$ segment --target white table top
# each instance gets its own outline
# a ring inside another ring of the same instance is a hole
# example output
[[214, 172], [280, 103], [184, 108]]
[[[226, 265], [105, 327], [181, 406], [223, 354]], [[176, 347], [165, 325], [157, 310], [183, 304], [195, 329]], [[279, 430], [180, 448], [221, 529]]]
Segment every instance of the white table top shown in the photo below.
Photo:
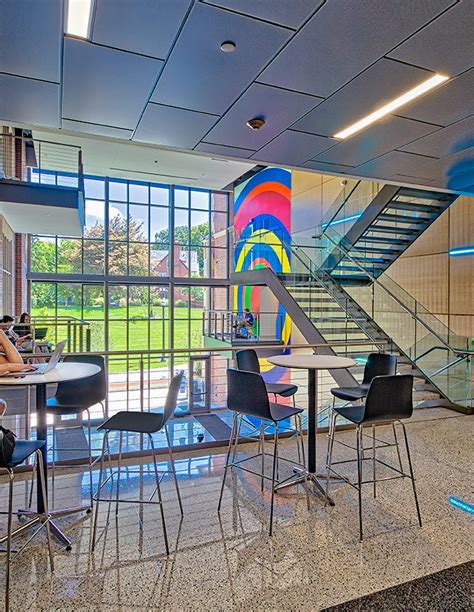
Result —
[[347, 368], [357, 365], [356, 361], [350, 358], [328, 355], [299, 354], [293, 355], [280, 355], [267, 358], [268, 362], [274, 365], [290, 368], [313, 370], [327, 370]]
[[43, 375], [26, 375], [22, 377], [0, 377], [0, 385], [7, 386], [20, 385], [18, 386], [45, 384], [51, 384], [85, 378], [92, 376], [100, 372], [100, 367], [96, 365], [76, 362], [70, 362], [66, 363], [60, 363], [53, 369], [49, 372]]

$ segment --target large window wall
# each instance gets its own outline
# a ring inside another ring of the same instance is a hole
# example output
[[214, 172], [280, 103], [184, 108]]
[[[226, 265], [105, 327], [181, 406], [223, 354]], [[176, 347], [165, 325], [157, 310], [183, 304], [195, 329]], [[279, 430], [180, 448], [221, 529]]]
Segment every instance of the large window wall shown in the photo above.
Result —
[[[202, 347], [202, 313], [204, 308], [225, 308], [228, 303], [228, 197], [227, 193], [116, 179], [85, 177], [85, 227], [82, 239], [65, 236], [31, 236], [29, 272], [31, 310], [33, 317], [74, 318], [88, 321], [91, 329], [91, 349], [98, 351], [123, 351]], [[33, 175], [32, 180], [54, 184], [64, 184], [73, 180], [69, 175], [51, 172]], [[115, 363], [112, 368], [118, 370], [126, 366]], [[61, 327], [49, 332], [61, 335]]]

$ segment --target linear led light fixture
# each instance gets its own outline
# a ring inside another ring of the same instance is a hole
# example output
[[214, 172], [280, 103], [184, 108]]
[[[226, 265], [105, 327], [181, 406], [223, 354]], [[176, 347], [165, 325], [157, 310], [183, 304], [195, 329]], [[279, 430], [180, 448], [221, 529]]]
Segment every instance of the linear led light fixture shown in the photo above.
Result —
[[327, 224], [322, 224], [322, 228], [327, 228], [327, 227], [336, 225], [358, 219], [362, 216], [362, 213], [348, 217], [339, 219], [335, 221], [333, 221]]
[[86, 39], [90, 39], [90, 33], [94, 0], [67, 0], [67, 6], [66, 25], [65, 32], [66, 34]]
[[431, 90], [450, 78], [440, 74], [435, 75], [414, 88], [406, 92], [367, 116], [334, 135], [335, 138], [344, 139], [362, 130], [383, 117], [393, 112], [397, 109]]
[[473, 255], [474, 255], [474, 246], [468, 246], [470, 247], [465, 247], [453, 249], [448, 251], [448, 254], [451, 256]]

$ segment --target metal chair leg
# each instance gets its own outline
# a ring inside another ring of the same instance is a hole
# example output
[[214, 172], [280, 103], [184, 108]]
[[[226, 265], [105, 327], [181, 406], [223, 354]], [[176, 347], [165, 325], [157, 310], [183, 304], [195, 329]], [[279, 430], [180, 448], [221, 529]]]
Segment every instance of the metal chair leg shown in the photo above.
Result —
[[185, 515], [184, 514], [179, 488], [178, 481], [175, 467], [171, 444], [167, 427], [166, 424], [164, 428], [168, 447], [168, 452], [171, 470], [175, 483], [176, 491], [180, 509], [181, 515]]
[[153, 435], [149, 434], [150, 444], [151, 448], [155, 474], [157, 488], [157, 492], [159, 501], [161, 516], [164, 537], [166, 553], [169, 557], [169, 546], [166, 525], [164, 510], [164, 506], [161, 491], [160, 480], [156, 460], [156, 456], [152, 436]]
[[87, 417], [88, 441], [89, 468], [90, 500], [90, 509], [88, 512], [92, 511], [93, 505], [93, 484], [92, 461], [92, 452], [91, 429], [91, 419], [90, 412], [89, 408], [86, 409]]
[[223, 494], [229, 463], [231, 453], [233, 445], [234, 438], [236, 433], [238, 415], [234, 412], [233, 424], [229, 441], [228, 450], [227, 449], [226, 459], [223, 477], [221, 487], [218, 505], [217, 511], [220, 512]]
[[265, 424], [262, 419], [260, 430], [260, 441], [259, 445], [261, 454], [261, 491], [263, 492], [264, 488], [265, 460]]
[[399, 466], [400, 471], [403, 472], [403, 466], [400, 452], [398, 440], [396, 431], [395, 422], [392, 422], [392, 427], [394, 438], [395, 445], [398, 458]]
[[422, 522], [420, 510], [418, 500], [413, 469], [411, 459], [407, 435], [405, 426], [403, 422], [399, 421], [402, 427], [404, 436], [406, 450], [410, 474], [415, 502], [417, 514], [418, 518], [419, 526], [422, 527]]
[[362, 446], [362, 428], [359, 424], [357, 427], [357, 460], [358, 482], [358, 496], [359, 518], [359, 539], [361, 542], [363, 537], [362, 520], [362, 452], [361, 454]]
[[375, 426], [373, 423], [372, 428], [372, 446], [373, 456], [372, 460], [373, 474], [373, 495], [375, 499], [376, 497], [376, 445], [375, 430]]
[[298, 424], [299, 432], [299, 437], [301, 448], [301, 455], [302, 459], [301, 464], [306, 467], [305, 450], [304, 444], [303, 427], [303, 422], [301, 416], [302, 415], [297, 415]]
[[119, 453], [117, 465], [117, 480], [116, 499], [116, 503], [115, 514], [117, 517], [118, 513], [119, 504], [118, 502], [119, 498], [120, 478], [121, 474], [120, 472], [121, 468], [122, 450], [123, 436], [123, 432], [120, 432], [119, 441]]
[[237, 453], [237, 449], [238, 441], [240, 435], [240, 431], [242, 426], [243, 418], [241, 415], [239, 415], [236, 429], [234, 442], [233, 446], [231, 463], [232, 465], [235, 461]]
[[95, 547], [97, 530], [99, 511], [99, 508], [101, 492], [103, 471], [104, 471], [105, 451], [106, 443], [109, 450], [109, 462], [110, 460], [110, 448], [108, 444], [108, 432], [106, 431], [103, 438], [102, 451], [100, 463], [99, 475], [97, 491], [94, 522], [93, 527], [91, 550], [94, 551]]
[[278, 456], [278, 425], [279, 424], [275, 423], [274, 448], [273, 456], [272, 475], [271, 503], [270, 516], [269, 536], [272, 536], [273, 528], [274, 499], [275, 491], [275, 484], [277, 468]]
[[9, 601], [10, 581], [11, 559], [12, 528], [13, 514], [13, 494], [14, 472], [9, 470], [9, 489], [8, 512], [7, 539], [7, 550], [6, 573], [5, 596], [5, 611], [9, 612]]
[[47, 497], [44, 472], [42, 455], [40, 450], [36, 450], [35, 456], [37, 476], [37, 487], [41, 486], [42, 495], [45, 502], [45, 525], [47, 536], [48, 549], [49, 555], [51, 572], [54, 572], [54, 561], [52, 548], [50, 528]]
[[327, 473], [326, 482], [326, 494], [325, 496], [327, 505], [327, 500], [329, 496], [330, 472], [332, 463], [332, 459], [334, 442], [334, 438], [335, 434], [336, 426], [337, 413], [333, 411], [331, 418], [329, 432], [328, 447], [327, 452], [326, 469]]

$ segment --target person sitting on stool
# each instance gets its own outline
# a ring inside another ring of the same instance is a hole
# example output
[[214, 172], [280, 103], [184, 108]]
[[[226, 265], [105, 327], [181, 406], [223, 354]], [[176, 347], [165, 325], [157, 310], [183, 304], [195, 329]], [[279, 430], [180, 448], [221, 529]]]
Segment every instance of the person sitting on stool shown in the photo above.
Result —
[[243, 321], [239, 325], [239, 329], [238, 331], [239, 335], [242, 329], [246, 329], [248, 334], [255, 336], [253, 329], [254, 322], [255, 320], [253, 315], [248, 308], [244, 308], [244, 314]]

